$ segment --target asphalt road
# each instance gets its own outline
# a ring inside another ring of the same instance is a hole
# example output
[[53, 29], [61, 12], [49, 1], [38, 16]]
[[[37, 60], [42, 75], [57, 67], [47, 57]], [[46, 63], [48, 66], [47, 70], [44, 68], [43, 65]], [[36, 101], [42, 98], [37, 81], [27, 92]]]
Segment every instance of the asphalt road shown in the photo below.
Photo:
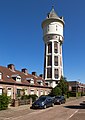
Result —
[[84, 101], [85, 101], [85, 97], [84, 97], [71, 101], [69, 101], [64, 104], [60, 105], [55, 105], [54, 107], [46, 108], [48, 109], [37, 110], [33, 110], [28, 107], [28, 106], [16, 108], [11, 108], [7, 110], [1, 111], [0, 112], [0, 120], [85, 120], [85, 107], [81, 106], [80, 105], [81, 102]]

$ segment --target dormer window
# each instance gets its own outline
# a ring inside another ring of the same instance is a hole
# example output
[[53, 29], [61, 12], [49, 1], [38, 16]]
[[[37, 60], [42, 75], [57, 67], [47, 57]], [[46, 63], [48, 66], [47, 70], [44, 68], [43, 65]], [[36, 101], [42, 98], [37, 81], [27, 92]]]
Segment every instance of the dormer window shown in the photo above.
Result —
[[0, 71], [0, 81], [2, 78], [2, 73]]
[[26, 78], [27, 82], [28, 80], [30, 84], [34, 84], [34, 79], [32, 78]]
[[37, 80], [37, 83], [42, 86], [43, 86], [43, 81], [41, 80]]
[[15, 81], [16, 79], [16, 82], [21, 82], [21, 76], [17, 75], [19, 74], [16, 74], [12, 75], [12, 77]]
[[21, 76], [17, 76], [16, 78], [16, 82], [21, 82]]

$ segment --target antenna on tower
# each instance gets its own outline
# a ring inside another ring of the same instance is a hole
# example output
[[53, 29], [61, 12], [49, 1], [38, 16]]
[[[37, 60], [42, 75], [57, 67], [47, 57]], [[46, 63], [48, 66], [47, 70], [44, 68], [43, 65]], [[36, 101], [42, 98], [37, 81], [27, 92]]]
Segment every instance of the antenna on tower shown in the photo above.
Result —
[[54, 10], [54, 5], [53, 0], [51, 0], [52, 6], [52, 10]]

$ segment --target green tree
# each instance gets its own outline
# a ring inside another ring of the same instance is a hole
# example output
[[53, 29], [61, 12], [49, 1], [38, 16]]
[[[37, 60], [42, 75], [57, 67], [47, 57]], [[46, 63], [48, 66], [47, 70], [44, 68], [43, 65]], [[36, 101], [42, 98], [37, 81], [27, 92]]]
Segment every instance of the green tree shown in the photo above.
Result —
[[62, 93], [62, 95], [67, 94], [68, 88], [68, 83], [65, 77], [61, 76], [61, 78], [59, 84], [56, 86], [59, 87], [61, 89]]
[[60, 88], [56, 86], [56, 87], [52, 89], [50, 94], [48, 95], [52, 96], [55, 96], [62, 95], [62, 92]]

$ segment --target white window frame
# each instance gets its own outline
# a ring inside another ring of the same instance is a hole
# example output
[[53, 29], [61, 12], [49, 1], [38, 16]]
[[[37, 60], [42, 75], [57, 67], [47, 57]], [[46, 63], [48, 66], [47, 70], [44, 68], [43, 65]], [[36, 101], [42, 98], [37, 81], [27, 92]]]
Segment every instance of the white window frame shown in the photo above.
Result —
[[21, 82], [21, 76], [17, 76], [16, 78], [16, 82]]
[[2, 73], [0, 71], [0, 81], [2, 78]]
[[2, 87], [1, 89], [0, 87], [0, 95], [2, 95], [3, 91]]
[[34, 89], [31, 89], [30, 92], [31, 95], [34, 95]]

